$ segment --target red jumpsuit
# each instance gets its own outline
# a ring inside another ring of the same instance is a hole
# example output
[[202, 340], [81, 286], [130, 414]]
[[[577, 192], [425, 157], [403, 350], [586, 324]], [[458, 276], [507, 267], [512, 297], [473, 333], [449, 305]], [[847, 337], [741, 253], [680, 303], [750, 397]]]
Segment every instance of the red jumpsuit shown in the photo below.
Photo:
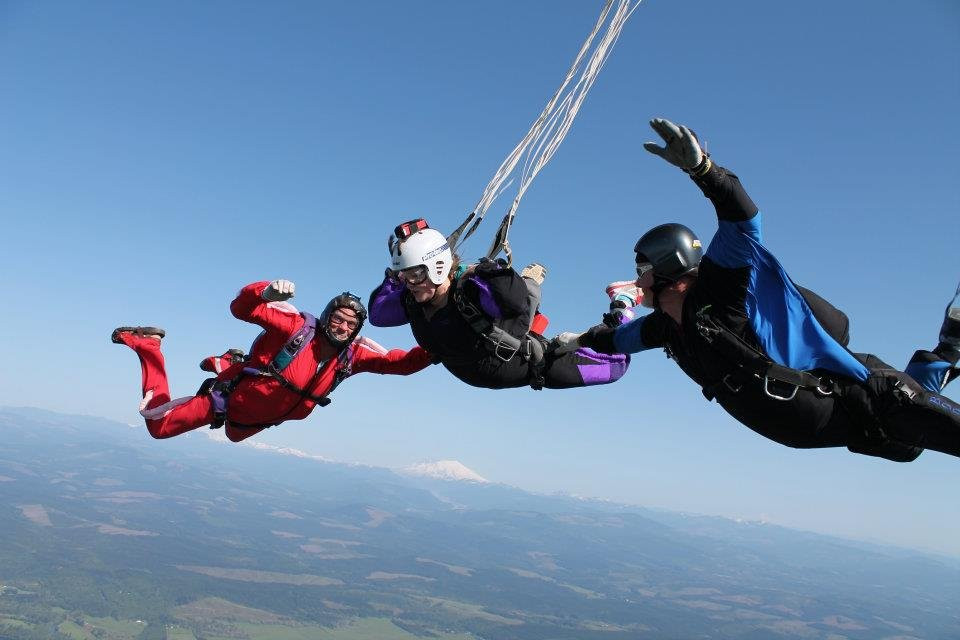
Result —
[[[143, 398], [139, 409], [153, 438], [169, 438], [212, 423], [214, 418], [211, 398], [208, 394], [171, 400], [163, 357], [158, 340], [123, 332], [119, 338], [137, 353], [141, 361]], [[288, 420], [303, 419], [311, 413], [316, 404], [283, 387], [279, 381], [269, 377], [246, 376], [235, 388], [228, 399], [226, 436], [235, 443], [257, 433], [268, 426]], [[232, 380], [244, 367], [265, 368], [293, 334], [303, 325], [304, 319], [292, 305], [284, 302], [265, 302], [260, 295], [269, 283], [265, 281], [251, 284], [243, 288], [231, 304], [231, 311], [236, 318], [262, 326], [264, 331], [254, 344], [248, 360], [231, 366], [218, 375], [219, 379]], [[282, 372], [283, 377], [313, 396], [324, 396], [331, 390], [338, 363], [337, 355], [319, 326], [311, 344], [303, 349]], [[361, 372], [406, 375], [420, 371], [431, 363], [431, 355], [418, 346], [408, 351], [397, 349], [388, 351], [368, 338], [357, 338], [349, 347], [349, 375]]]

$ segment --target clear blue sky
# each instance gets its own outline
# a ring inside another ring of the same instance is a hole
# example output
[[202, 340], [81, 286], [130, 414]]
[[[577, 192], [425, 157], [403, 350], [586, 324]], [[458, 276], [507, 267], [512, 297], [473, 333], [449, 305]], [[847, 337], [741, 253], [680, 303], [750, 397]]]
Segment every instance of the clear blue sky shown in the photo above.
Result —
[[[475, 203], [488, 179], [552, 94], [602, 5], [601, 1], [166, 3], [1, 2], [0, 8], [0, 213], [3, 218], [0, 404], [27, 405], [138, 422], [139, 370], [134, 354], [109, 342], [110, 329], [121, 324], [159, 324], [169, 330], [165, 346], [174, 396], [192, 393], [203, 377], [196, 365], [202, 356], [249, 343], [257, 330], [230, 317], [227, 305], [240, 285], [284, 276], [297, 282], [297, 306], [318, 312], [330, 296], [346, 288], [367, 295], [387, 266], [386, 237], [398, 221], [424, 215], [434, 226], [450, 230]], [[584, 328], [599, 319], [606, 282], [631, 276], [634, 239], [654, 223], [682, 220], [708, 239], [716, 225], [711, 206], [681, 173], [642, 150], [651, 116], [665, 116], [696, 129], [719, 163], [736, 170], [765, 215], [767, 243], [797, 281], [820, 292], [852, 316], [852, 346], [902, 366], [915, 347], [932, 347], [946, 301], [959, 277], [960, 5], [951, 0], [812, 2], [650, 0], [636, 11], [561, 149], [527, 194], [512, 235], [518, 261], [540, 260], [550, 268], [544, 294], [552, 331]], [[725, 415], [659, 351], [639, 355], [625, 379], [609, 387], [559, 392], [487, 391], [465, 387], [438, 367], [408, 379], [359, 375], [338, 389], [332, 406], [266, 433], [260, 440], [342, 460], [397, 467], [428, 459], [457, 459], [488, 478], [539, 491], [565, 491], [681, 510], [748, 518], [960, 554], [960, 460], [929, 452], [908, 466], [851, 455], [844, 450], [794, 451], [760, 438]], [[366, 334], [388, 346], [411, 346], [408, 329], [370, 329]], [[481, 254], [505, 205], [499, 203], [466, 258]]]

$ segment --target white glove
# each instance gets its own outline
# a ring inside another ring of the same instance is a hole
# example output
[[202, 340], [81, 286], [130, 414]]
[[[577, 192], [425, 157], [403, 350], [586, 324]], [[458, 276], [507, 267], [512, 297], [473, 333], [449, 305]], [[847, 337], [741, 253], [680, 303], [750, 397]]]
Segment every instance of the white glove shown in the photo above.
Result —
[[551, 340], [549, 350], [553, 353], [557, 355], [563, 354], [574, 351], [580, 347], [579, 338], [583, 335], [582, 333], [562, 332], [556, 336]]
[[704, 160], [704, 154], [696, 137], [686, 126], [675, 124], [667, 119], [656, 118], [650, 121], [650, 125], [663, 139], [666, 144], [663, 148], [652, 142], [647, 142], [643, 145], [646, 150], [665, 159], [672, 164], [688, 172], [699, 166]]
[[295, 284], [291, 281], [282, 279], [278, 279], [271, 282], [262, 292], [261, 297], [267, 301], [285, 301], [293, 297], [295, 293]]

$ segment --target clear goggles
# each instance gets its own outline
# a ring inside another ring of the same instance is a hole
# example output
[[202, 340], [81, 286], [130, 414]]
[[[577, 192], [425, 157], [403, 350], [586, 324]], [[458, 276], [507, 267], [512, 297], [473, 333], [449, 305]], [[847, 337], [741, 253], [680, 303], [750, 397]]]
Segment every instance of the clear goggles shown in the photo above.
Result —
[[359, 322], [357, 318], [349, 318], [338, 310], [336, 310], [329, 316], [328, 324], [332, 326], [336, 325], [345, 327], [351, 332], [356, 330], [359, 325]]
[[428, 277], [428, 272], [427, 267], [423, 265], [421, 265], [398, 271], [397, 273], [397, 278], [402, 282], [408, 285], [419, 285], [426, 281]]
[[638, 262], [636, 265], [636, 271], [638, 279], [643, 278], [646, 274], [654, 269], [653, 263], [648, 262]]

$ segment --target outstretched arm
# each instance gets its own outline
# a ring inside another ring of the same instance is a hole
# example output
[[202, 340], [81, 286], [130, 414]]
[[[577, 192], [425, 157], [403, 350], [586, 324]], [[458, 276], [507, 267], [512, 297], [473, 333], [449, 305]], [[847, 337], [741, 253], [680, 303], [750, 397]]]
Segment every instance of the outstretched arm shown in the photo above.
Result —
[[708, 153], [704, 152], [696, 135], [688, 128], [661, 118], [651, 120], [650, 125], [664, 140], [665, 146], [661, 147], [651, 141], [644, 144], [646, 149], [685, 171], [714, 205], [718, 218], [718, 230], [706, 253], [709, 258], [723, 267], [736, 268], [749, 264], [752, 253], [750, 241], [762, 242], [759, 210], [744, 189], [738, 177], [728, 170], [713, 163]]
[[297, 309], [285, 301], [294, 296], [294, 286], [292, 282], [284, 280], [275, 280], [271, 282], [263, 281], [244, 286], [230, 305], [231, 312], [237, 318], [260, 326], [269, 331], [274, 330], [288, 333], [297, 330], [303, 321]]
[[397, 349], [388, 350], [369, 338], [362, 337], [355, 341], [353, 347], [354, 351], [352, 363], [353, 373], [370, 372], [383, 374], [406, 375], [418, 372], [433, 363], [431, 354], [417, 345], [408, 351]]
[[586, 347], [605, 354], [635, 353], [663, 346], [664, 342], [662, 337], [664, 318], [663, 312], [656, 311], [614, 328], [603, 325], [598, 325], [580, 334], [567, 332], [559, 334], [550, 342], [554, 353], [561, 354], [582, 347]]

